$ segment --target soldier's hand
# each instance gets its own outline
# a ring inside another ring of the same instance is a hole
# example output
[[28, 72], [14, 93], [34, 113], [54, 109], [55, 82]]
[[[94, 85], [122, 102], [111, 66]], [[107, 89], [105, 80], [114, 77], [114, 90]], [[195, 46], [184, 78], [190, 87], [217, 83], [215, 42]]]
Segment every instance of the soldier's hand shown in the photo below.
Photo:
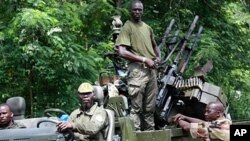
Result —
[[161, 61], [160, 57], [156, 57], [155, 61], [159, 64]]
[[160, 66], [161, 59], [159, 57], [155, 57], [157, 58], [154, 58], [154, 61], [155, 65], [154, 63], [155, 68], [158, 68], [159, 64]]
[[181, 114], [176, 114], [174, 117], [174, 122], [178, 122], [180, 120], [184, 120], [185, 118], [185, 116]]
[[144, 64], [145, 62], [145, 65], [149, 68], [155, 68], [155, 63], [152, 59], [146, 58]]
[[67, 129], [73, 129], [73, 127], [71, 123], [67, 122], [61, 122], [56, 125], [58, 131], [61, 132]]

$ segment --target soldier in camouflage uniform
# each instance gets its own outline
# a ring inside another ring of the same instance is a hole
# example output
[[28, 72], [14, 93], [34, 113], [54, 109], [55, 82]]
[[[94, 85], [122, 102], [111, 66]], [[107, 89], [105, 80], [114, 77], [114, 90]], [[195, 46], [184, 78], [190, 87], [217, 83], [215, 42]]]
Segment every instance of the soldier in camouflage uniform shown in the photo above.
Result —
[[154, 122], [154, 115], [155, 109], [156, 95], [158, 92], [157, 79], [154, 59], [159, 62], [160, 60], [160, 51], [155, 42], [152, 28], [142, 21], [141, 17], [143, 13], [143, 6], [142, 2], [138, 0], [134, 0], [131, 5], [131, 20], [126, 21], [125, 25], [123, 26], [115, 44], [119, 55], [129, 61], [128, 68], [128, 75], [127, 79], [128, 85], [128, 92], [131, 98], [131, 105], [130, 118], [134, 121], [136, 130], [154, 130], [155, 123]]
[[22, 128], [26, 128], [23, 124], [19, 123], [16, 123], [13, 119], [14, 114], [12, 112], [8, 104], [1, 104], [0, 107], [0, 130], [7, 129]]
[[101, 131], [106, 131], [106, 128], [108, 128], [108, 117], [106, 112], [104, 108], [100, 107], [99, 107], [97, 103], [94, 103], [94, 98], [95, 94], [94, 93], [94, 89], [92, 85], [88, 83], [83, 83], [79, 86], [78, 91], [78, 96], [81, 106], [80, 108], [75, 110], [71, 113], [69, 122], [59, 122], [61, 123], [57, 124], [58, 130], [59, 131], [61, 132], [67, 129], [69, 129], [73, 130], [75, 138], [75, 140], [80, 141], [94, 141], [98, 140], [99, 141], [104, 140], [104, 132]]
[[204, 141], [229, 141], [229, 137], [230, 137], [229, 133], [230, 125], [232, 124], [231, 120], [228, 119], [224, 117], [224, 109], [223, 105], [219, 102], [211, 102], [207, 104], [205, 111], [205, 115], [206, 121], [182, 115], [183, 114], [178, 114], [174, 117], [174, 121], [180, 125], [184, 130], [189, 131], [192, 137], [195, 138], [199, 138], [203, 140]]

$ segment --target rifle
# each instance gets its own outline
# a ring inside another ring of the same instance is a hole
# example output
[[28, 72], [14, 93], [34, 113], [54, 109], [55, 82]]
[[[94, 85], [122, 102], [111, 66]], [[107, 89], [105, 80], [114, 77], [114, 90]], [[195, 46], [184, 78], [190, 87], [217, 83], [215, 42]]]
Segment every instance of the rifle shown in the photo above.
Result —
[[[172, 55], [174, 51], [177, 47], [180, 47], [180, 49], [175, 58], [173, 63], [172, 64], [167, 66], [164, 71], [164, 75], [162, 79], [160, 81], [160, 86], [159, 88], [160, 90], [157, 96], [156, 101], [156, 113], [159, 116], [160, 120], [166, 120], [166, 118], [169, 114], [170, 110], [172, 107], [174, 103], [173, 102], [173, 96], [175, 96], [179, 93], [173, 85], [175, 80], [180, 78], [180, 74], [178, 74], [178, 66], [177, 66], [179, 63], [181, 55], [183, 55], [183, 53], [187, 45], [191, 35], [193, 31], [194, 30], [199, 17], [197, 16], [196, 15], [192, 23], [189, 28], [189, 29], [186, 33], [184, 38], [176, 43], [174, 47], [164, 62], [165, 63]], [[189, 58], [185, 61], [189, 61], [190, 56]]]

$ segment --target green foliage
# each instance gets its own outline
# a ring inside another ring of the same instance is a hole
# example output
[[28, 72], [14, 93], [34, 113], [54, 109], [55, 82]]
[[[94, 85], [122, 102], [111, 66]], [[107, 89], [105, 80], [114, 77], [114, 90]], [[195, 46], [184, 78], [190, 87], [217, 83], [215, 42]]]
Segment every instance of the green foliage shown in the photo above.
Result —
[[[109, 60], [102, 58], [105, 52], [113, 50], [113, 44], [111, 41], [111, 17], [117, 14], [121, 14], [123, 23], [129, 18], [129, 1], [120, 1], [106, 0], [24, 0], [20, 1], [14, 0], [2, 0], [0, 3], [0, 83], [1, 91], [0, 101], [3, 102], [8, 98], [12, 96], [19, 95], [24, 96], [27, 102], [27, 107], [32, 107], [26, 112], [33, 116], [37, 116], [41, 115], [44, 109], [53, 107], [57, 108], [61, 108], [69, 112], [77, 106], [77, 100], [75, 94], [77, 88], [80, 83], [84, 81], [89, 81], [93, 83], [97, 80], [99, 73], [106, 70], [106, 66], [110, 64]], [[249, 117], [250, 111], [247, 105], [249, 102], [250, 81], [246, 78], [250, 77], [249, 69], [250, 25], [249, 1], [244, 0], [210, 1], [197, 0], [177, 1], [148, 0], [144, 2], [144, 15], [143, 20], [153, 27], [157, 41], [159, 41], [166, 27], [173, 18], [177, 21], [174, 28], [185, 32], [188, 26], [192, 21], [195, 15], [199, 15], [198, 25], [202, 25], [204, 29], [201, 36], [201, 40], [198, 45], [190, 62], [187, 74], [192, 74], [193, 69], [203, 64], [208, 60], [213, 61], [214, 68], [208, 75], [206, 80], [222, 87], [226, 94], [229, 98], [230, 110], [234, 119], [245, 118]], [[241, 92], [242, 96], [238, 98], [235, 98], [236, 91]]]
[[[75, 91], [81, 82], [86, 81], [93, 83], [97, 80], [98, 74], [100, 69], [103, 68], [102, 63], [103, 59], [99, 51], [98, 37], [99, 38], [104, 36], [98, 33], [94, 39], [86, 36], [88, 32], [82, 32], [82, 29], [86, 26], [83, 22], [87, 21], [81, 12], [85, 10], [88, 11], [93, 5], [84, 4], [80, 7], [74, 3], [66, 2], [63, 5], [54, 1], [39, 1], [43, 4], [37, 4], [37, 1], [27, 1], [27, 3], [23, 3], [23, 5], [32, 5], [32, 8], [20, 8], [13, 17], [8, 19], [8, 24], [1, 33], [2, 41], [1, 50], [1, 74], [9, 74], [7, 75], [1, 75], [1, 87], [5, 87], [1, 91], [1, 101], [5, 101], [8, 97], [19, 95], [24, 96], [27, 101], [27, 107], [31, 107], [28, 112], [32, 116], [37, 116], [41, 115], [44, 109], [53, 107], [60, 108], [68, 107], [64, 111], [71, 112], [77, 105]], [[106, 47], [104, 51], [113, 46], [109, 43], [102, 43], [100, 47]], [[98, 20], [96, 20], [96, 24], [92, 27], [98, 26], [98, 31], [99, 33], [102, 27], [98, 24]], [[91, 33], [94, 34], [95, 30]]]

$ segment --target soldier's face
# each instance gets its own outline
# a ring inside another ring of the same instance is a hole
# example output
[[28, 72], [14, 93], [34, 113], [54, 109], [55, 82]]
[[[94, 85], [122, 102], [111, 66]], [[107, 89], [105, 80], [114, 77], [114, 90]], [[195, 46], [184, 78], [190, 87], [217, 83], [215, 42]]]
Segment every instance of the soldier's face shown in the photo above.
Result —
[[79, 100], [81, 105], [85, 107], [85, 106], [90, 107], [93, 105], [94, 97], [94, 96], [93, 92], [88, 92], [90, 93], [79, 93], [78, 96]]
[[1, 106], [0, 109], [0, 125], [6, 125], [12, 120], [13, 116], [13, 114], [8, 107], [4, 106]]
[[138, 21], [136, 22], [140, 21], [143, 13], [143, 7], [142, 3], [134, 3], [131, 8], [131, 15], [134, 21]]
[[212, 121], [216, 120], [220, 117], [220, 113], [217, 109], [216, 111], [216, 107], [212, 104], [208, 105], [207, 104], [205, 111], [205, 119], [208, 121]]

